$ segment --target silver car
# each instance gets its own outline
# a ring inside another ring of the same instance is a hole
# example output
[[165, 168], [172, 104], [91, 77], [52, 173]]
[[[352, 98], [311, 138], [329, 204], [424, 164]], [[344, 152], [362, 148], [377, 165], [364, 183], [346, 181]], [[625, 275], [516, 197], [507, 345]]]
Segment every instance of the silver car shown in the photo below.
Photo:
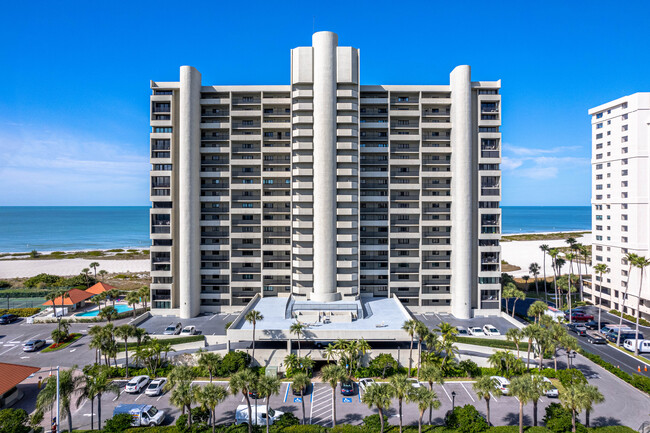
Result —
[[37, 350], [45, 346], [47, 341], [38, 339], [33, 339], [35, 340], [30, 340], [26, 342], [22, 345], [22, 348], [24, 352], [32, 352]]
[[162, 394], [163, 389], [166, 383], [167, 383], [167, 379], [163, 378], [159, 378], [151, 381], [147, 388], [146, 387], [145, 394], [148, 396], [156, 396]]

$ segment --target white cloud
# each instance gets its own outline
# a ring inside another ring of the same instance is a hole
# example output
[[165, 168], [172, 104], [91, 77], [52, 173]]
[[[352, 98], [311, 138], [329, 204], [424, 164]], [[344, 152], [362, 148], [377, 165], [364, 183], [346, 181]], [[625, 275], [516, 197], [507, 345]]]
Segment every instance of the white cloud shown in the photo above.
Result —
[[42, 127], [10, 124], [5, 124], [0, 130], [0, 174], [3, 180], [3, 187], [0, 191], [0, 203], [7, 205], [143, 205], [147, 203], [149, 162], [146, 141], [142, 152], [133, 149], [129, 144], [94, 140], [72, 132], [51, 130]]
[[522, 165], [524, 161], [521, 159], [512, 158], [503, 156], [502, 159], [501, 165], [501, 169], [505, 171], [514, 170], [521, 166]]
[[578, 154], [581, 146], [558, 146], [546, 149], [532, 148], [525, 148], [516, 146], [512, 146], [504, 143], [501, 168], [508, 176], [533, 179], [536, 180], [544, 180], [556, 178], [564, 172], [568, 170], [574, 170], [587, 168], [590, 164], [590, 159], [573, 155]]
[[503, 147], [504, 151], [510, 152], [516, 155], [526, 157], [532, 157], [540, 155], [551, 154], [557, 154], [567, 152], [573, 152], [580, 149], [580, 146], [558, 146], [551, 148], [546, 149], [532, 148], [527, 148], [514, 146], [504, 143]]

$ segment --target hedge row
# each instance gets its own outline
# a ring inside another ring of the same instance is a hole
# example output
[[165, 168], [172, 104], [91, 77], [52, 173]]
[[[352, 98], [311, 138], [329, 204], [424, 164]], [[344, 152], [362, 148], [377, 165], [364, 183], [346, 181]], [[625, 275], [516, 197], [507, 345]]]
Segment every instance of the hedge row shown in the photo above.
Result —
[[[514, 342], [505, 340], [500, 340], [490, 339], [479, 337], [457, 337], [457, 342], [460, 343], [475, 345], [488, 347], [505, 349], [516, 350], [517, 348]], [[527, 342], [520, 342], [520, 350], [527, 351]]]
[[648, 377], [636, 374], [631, 375], [625, 372], [605, 361], [599, 356], [580, 349], [579, 352], [584, 356], [607, 370], [626, 382], [638, 389], [649, 394], [650, 394], [650, 378]]
[[39, 308], [13, 308], [9, 309], [0, 309], [0, 315], [11, 314], [21, 317], [29, 317], [34, 315], [40, 312], [42, 310]]
[[[627, 320], [631, 322], [636, 323], [636, 317], [626, 314], [622, 316]], [[645, 326], [646, 327], [650, 326], [650, 322], [642, 318], [640, 318], [639, 323], [641, 326]], [[614, 315], [620, 317], [620, 312], [613, 309], [609, 311], [609, 313]]]

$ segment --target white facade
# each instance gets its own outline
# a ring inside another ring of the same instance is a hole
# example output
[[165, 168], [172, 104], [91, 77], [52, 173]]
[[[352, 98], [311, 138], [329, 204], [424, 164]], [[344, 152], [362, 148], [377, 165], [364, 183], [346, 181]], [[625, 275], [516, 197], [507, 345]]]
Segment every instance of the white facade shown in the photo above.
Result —
[[[610, 273], [604, 275], [602, 283], [602, 303], [604, 307], [620, 310], [630, 267], [624, 257], [629, 253], [650, 257], [650, 217], [649, 210], [650, 168], [648, 164], [648, 152], [650, 141], [650, 93], [636, 93], [610, 102], [591, 109], [592, 143], [592, 264], [605, 263], [610, 269]], [[640, 298], [640, 316], [650, 320], [650, 289], [647, 283], [647, 270], [644, 279], [644, 288], [639, 299], [639, 270], [633, 268], [630, 276], [628, 295], [625, 305], [625, 313], [635, 315]], [[600, 276], [595, 276], [593, 288], [586, 288], [586, 298], [597, 304], [600, 281]]]
[[398, 86], [376, 85], [368, 86], [359, 84], [359, 50], [340, 46], [335, 33], [317, 32], [312, 45], [291, 50], [291, 84], [275, 86], [200, 86], [200, 74], [193, 67], [181, 67], [181, 82], [152, 82], [151, 111], [151, 176], [152, 298], [153, 312], [191, 317], [203, 312], [238, 311], [257, 294], [326, 302], [395, 295], [412, 310], [451, 312], [461, 318], [499, 312], [500, 245], [500, 82], [471, 82], [470, 66], [459, 66], [451, 73], [449, 85]]

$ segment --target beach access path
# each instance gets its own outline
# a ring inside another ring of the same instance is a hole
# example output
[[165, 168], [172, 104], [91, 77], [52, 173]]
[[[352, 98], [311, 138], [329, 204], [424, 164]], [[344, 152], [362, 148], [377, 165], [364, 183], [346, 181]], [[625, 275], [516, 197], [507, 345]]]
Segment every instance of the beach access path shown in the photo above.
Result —
[[95, 262], [101, 262], [101, 269], [105, 270], [110, 273], [141, 272], [149, 272], [150, 268], [150, 260], [146, 259], [122, 260], [102, 260], [100, 257], [96, 259], [59, 259], [37, 260], [0, 260], [0, 278], [28, 278], [43, 273], [64, 276], [72, 276], [80, 274], [83, 268], [89, 268], [90, 263]]
[[[544, 255], [540, 249], [541, 245], [545, 244], [552, 248], [569, 246], [565, 240], [542, 240], [538, 241], [510, 241], [501, 243], [502, 253], [502, 259], [512, 265], [519, 266], [521, 270], [508, 273], [515, 277], [519, 277], [530, 274], [528, 270], [530, 264], [534, 262], [539, 264], [540, 268], [540, 277], [543, 277], [543, 259]], [[591, 245], [591, 233], [580, 235], [576, 235], [577, 242], [586, 245]], [[546, 276], [553, 276], [550, 256], [546, 255]], [[568, 262], [563, 268], [563, 273], [568, 273]], [[576, 267], [574, 263], [574, 273], [577, 273]], [[581, 264], [583, 272], [584, 272], [584, 264]], [[589, 273], [592, 267], [588, 266]]]

